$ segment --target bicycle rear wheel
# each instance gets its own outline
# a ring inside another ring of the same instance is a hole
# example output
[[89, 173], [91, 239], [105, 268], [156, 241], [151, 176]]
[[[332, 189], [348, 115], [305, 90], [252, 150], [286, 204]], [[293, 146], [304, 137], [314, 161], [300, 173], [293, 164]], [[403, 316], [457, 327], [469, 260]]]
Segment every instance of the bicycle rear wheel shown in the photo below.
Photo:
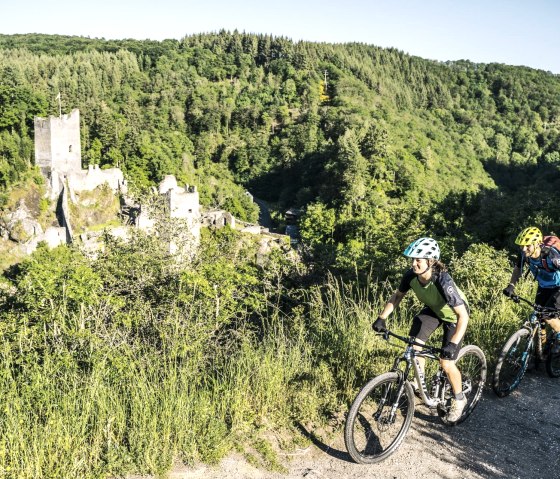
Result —
[[[462, 391], [467, 399], [467, 403], [459, 420], [452, 422], [448, 422], [446, 418], [449, 408], [442, 405], [438, 407], [438, 414], [444, 423], [452, 425], [456, 425], [462, 422], [472, 413], [479, 401], [482, 394], [487, 374], [487, 364], [485, 356], [482, 350], [478, 347], [474, 345], [467, 345], [460, 350], [455, 363], [461, 373], [462, 383]], [[446, 377], [446, 387], [448, 399], [450, 399], [452, 394], [451, 386]]]
[[546, 369], [549, 376], [553, 378], [557, 378], [560, 377], [560, 352], [553, 352], [556, 341], [559, 341], [555, 338], [556, 334], [550, 334], [547, 340], [549, 345], [549, 353], [546, 360]]
[[414, 395], [411, 385], [406, 380], [400, 395], [399, 390], [402, 383], [399, 375], [394, 372], [389, 372], [372, 379], [361, 390], [354, 401], [350, 409], [346, 420], [344, 436], [346, 447], [350, 455], [357, 463], [364, 464], [380, 462], [393, 453], [398, 447], [404, 438], [410, 426], [414, 413]]
[[523, 328], [514, 333], [507, 341], [502, 350], [497, 362], [493, 378], [493, 391], [500, 397], [505, 397], [518, 387], [526, 371], [532, 351], [530, 351], [531, 341], [531, 332], [527, 329]]

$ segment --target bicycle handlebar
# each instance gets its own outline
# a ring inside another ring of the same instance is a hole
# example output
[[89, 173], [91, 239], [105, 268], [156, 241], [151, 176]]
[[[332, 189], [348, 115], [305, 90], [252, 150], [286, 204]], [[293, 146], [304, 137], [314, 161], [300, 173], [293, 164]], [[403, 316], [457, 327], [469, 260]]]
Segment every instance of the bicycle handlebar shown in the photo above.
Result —
[[509, 298], [518, 304], [521, 300], [522, 301], [526, 303], [532, 307], [535, 311], [540, 312], [555, 312], [560, 313], [560, 310], [556, 308], [544, 306], [539, 305], [528, 300], [522, 297], [515, 295], [513, 295]]
[[419, 343], [412, 339], [408, 337], [401, 336], [387, 329], [384, 331], [379, 333], [384, 339], [388, 341], [390, 336], [394, 337], [410, 345], [418, 346], [427, 351], [436, 354], [443, 354], [443, 349], [428, 345], [424, 343]]

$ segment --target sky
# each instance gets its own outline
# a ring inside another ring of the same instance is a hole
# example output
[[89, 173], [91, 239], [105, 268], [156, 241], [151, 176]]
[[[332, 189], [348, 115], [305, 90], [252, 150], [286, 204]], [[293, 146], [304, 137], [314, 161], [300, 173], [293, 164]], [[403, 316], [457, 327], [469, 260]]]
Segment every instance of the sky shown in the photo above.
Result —
[[179, 39], [191, 34], [236, 29], [241, 32], [269, 34], [287, 37], [295, 41], [302, 40], [333, 43], [360, 42], [383, 47], [392, 47], [423, 58], [443, 61], [464, 59], [481, 63], [493, 62], [526, 66], [560, 74], [560, 0], [289, 0], [277, 1], [255, 0], [99, 0], [0, 0], [0, 34], [40, 33], [84, 36], [94, 38], [119, 39], [129, 38], [161, 40], [169, 38]]

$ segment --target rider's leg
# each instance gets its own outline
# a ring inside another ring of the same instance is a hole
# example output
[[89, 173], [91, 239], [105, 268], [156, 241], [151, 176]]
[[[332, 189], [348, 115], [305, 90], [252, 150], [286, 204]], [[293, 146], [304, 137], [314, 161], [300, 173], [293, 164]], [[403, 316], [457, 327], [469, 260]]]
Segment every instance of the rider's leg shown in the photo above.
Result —
[[[439, 325], [441, 321], [430, 308], [425, 307], [413, 318], [413, 322], [410, 330], [409, 335], [414, 338], [417, 343], [424, 344], [428, 338], [435, 330]], [[425, 374], [425, 358], [417, 357], [420, 371], [424, 377]], [[414, 346], [414, 349], [418, 351], [422, 349], [420, 346]]]
[[[447, 420], [454, 423], [460, 420], [467, 403], [467, 399], [462, 389], [462, 377], [460, 372], [455, 363], [458, 354], [462, 343], [462, 339], [457, 346], [452, 357], [444, 359], [440, 359], [440, 363], [447, 376], [452, 388], [454, 396], [451, 401], [447, 415]], [[456, 323], [443, 322], [443, 336], [442, 347], [447, 346], [453, 337], [456, 331]]]
[[448, 378], [453, 390], [453, 394], [457, 395], [462, 392], [462, 377], [460, 372], [456, 365], [454, 360], [448, 360], [440, 359], [440, 363]]
[[[416, 357], [416, 359], [418, 363], [419, 369], [423, 376], [425, 376], [425, 358], [421, 357]], [[413, 346], [413, 347], [416, 351], [420, 351], [423, 349], [419, 346]], [[421, 339], [416, 338], [415, 341], [422, 344], [425, 344], [425, 341], [419, 340]], [[420, 389], [420, 384], [416, 384], [416, 389]]]
[[547, 318], [549, 319], [545, 319], [545, 321], [551, 328], [553, 330], [558, 333], [559, 331], [560, 333], [560, 319], [556, 318]]
[[[454, 357], [444, 359], [440, 357], [440, 365], [445, 372], [449, 380], [455, 395], [457, 395], [462, 392], [462, 380], [461, 373], [455, 363], [456, 358], [462, 345], [462, 340], [457, 346]], [[452, 339], [456, 331], [456, 323], [444, 322], [442, 324], [443, 329], [442, 348], [446, 346]]]
[[[535, 299], [535, 303], [539, 305], [547, 307], [552, 308], [560, 309], [560, 287], [552, 288], [546, 288], [538, 287]], [[550, 326], [552, 330], [556, 332], [560, 332], [560, 319], [555, 314], [551, 314], [552, 317], [548, 318], [544, 318], [546, 323]]]
[[[536, 303], [552, 308], [560, 309], [560, 288], [540, 288], [539, 286], [535, 300]], [[551, 354], [558, 354], [560, 351], [560, 319], [557, 317], [544, 318], [546, 323], [556, 334], [552, 345]]]

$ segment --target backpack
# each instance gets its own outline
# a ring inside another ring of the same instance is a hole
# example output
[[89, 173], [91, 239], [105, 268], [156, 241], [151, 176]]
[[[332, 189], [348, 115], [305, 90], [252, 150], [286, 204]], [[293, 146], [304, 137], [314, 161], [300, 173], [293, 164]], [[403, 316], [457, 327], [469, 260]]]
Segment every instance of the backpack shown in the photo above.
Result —
[[560, 253], [560, 238], [553, 235], [543, 236], [543, 241], [541, 245], [541, 264], [542, 268], [549, 272], [554, 271], [549, 268], [547, 260], [548, 255], [551, 249], [551, 248], [555, 248]]

